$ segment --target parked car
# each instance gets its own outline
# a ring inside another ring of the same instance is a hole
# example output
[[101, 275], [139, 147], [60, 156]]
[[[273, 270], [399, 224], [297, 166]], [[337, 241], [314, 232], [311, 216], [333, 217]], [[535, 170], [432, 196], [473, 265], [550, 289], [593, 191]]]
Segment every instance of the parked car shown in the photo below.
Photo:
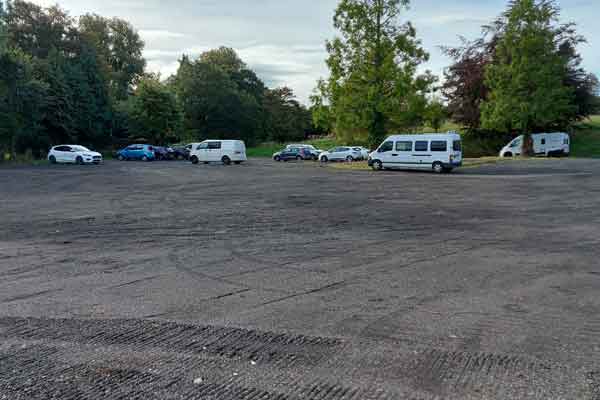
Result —
[[371, 151], [368, 149], [364, 147], [359, 147], [353, 147], [353, 150], [358, 151], [356, 152], [360, 153], [360, 158], [359, 156], [358, 160], [367, 160]]
[[304, 160], [316, 160], [317, 156], [311, 149], [307, 148], [301, 148], [287, 147], [283, 150], [274, 154], [273, 155], [273, 160], [277, 161]]
[[172, 159], [170, 154], [169, 153], [168, 148], [160, 146], [153, 146], [155, 156], [155, 160], [159, 161]]
[[319, 159], [321, 162], [338, 161], [346, 161], [351, 162], [360, 159], [361, 155], [359, 152], [350, 147], [340, 146], [342, 147], [336, 147], [329, 150], [320, 154]]
[[289, 144], [291, 145], [287, 145], [286, 149], [293, 148], [303, 148], [308, 149], [312, 152], [311, 153], [317, 156], [316, 160], [317, 160], [319, 155], [323, 152], [323, 150], [317, 149], [315, 146], [306, 144]]
[[77, 145], [59, 145], [51, 148], [48, 155], [48, 160], [51, 164], [64, 163], [81, 164], [79, 165], [88, 164], [98, 164], [102, 163], [103, 159], [102, 155], [100, 153], [92, 151], [83, 146]]
[[154, 149], [154, 146], [143, 144], [134, 144], [122, 149], [117, 152], [117, 159], [121, 161], [130, 160], [155, 161], [156, 157]]
[[384, 141], [377, 150], [370, 154], [368, 163], [374, 170], [391, 169], [428, 169], [438, 173], [449, 172], [462, 165], [462, 144], [460, 135], [453, 132], [442, 134], [404, 135], [391, 136]]
[[[570, 153], [570, 136], [566, 133], [541, 133], [531, 135], [533, 142], [533, 150], [536, 156], [542, 156], [551, 157], [554, 156], [568, 156]], [[513, 140], [501, 150], [500, 157], [511, 157], [521, 155], [523, 144], [523, 136], [521, 135]]]
[[192, 144], [187, 144], [189, 145], [181, 146], [172, 146], [174, 158], [178, 160], [188, 160], [189, 158], [191, 148]]
[[243, 162], [247, 161], [246, 148], [244, 141], [234, 140], [207, 140], [201, 143], [195, 143], [191, 145], [190, 160], [193, 164], [198, 164], [200, 161], [206, 164], [212, 162], [221, 162], [226, 165], [230, 165], [231, 163], [240, 164]]

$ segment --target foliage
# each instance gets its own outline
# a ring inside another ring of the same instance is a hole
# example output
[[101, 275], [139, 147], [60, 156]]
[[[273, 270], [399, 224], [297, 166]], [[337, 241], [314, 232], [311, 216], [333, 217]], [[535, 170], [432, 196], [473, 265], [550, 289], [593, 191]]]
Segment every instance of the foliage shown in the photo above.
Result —
[[148, 77], [140, 81], [133, 96], [123, 105], [123, 110], [127, 115], [129, 124], [128, 129], [129, 135], [132, 140], [144, 139], [148, 142], [163, 145], [177, 141], [179, 137], [183, 121], [183, 116], [181, 109], [175, 96], [168, 88], [157, 79], [153, 77]]
[[132, 90], [142, 77], [146, 63], [142, 53], [144, 47], [144, 43], [135, 29], [128, 22], [118, 18], [109, 19], [93, 14], [87, 14], [79, 18], [79, 29], [83, 37], [96, 49], [102, 71], [110, 87], [112, 97], [117, 101], [125, 100]]
[[414, 28], [410, 23], [400, 24], [399, 19], [401, 11], [408, 6], [408, 0], [341, 0], [334, 15], [334, 27], [342, 34], [326, 44], [329, 55], [327, 62], [330, 72], [330, 78], [320, 83], [317, 96], [313, 98], [313, 104], [318, 105], [316, 119], [322, 119], [323, 104], [328, 104], [336, 134], [348, 138], [358, 139], [367, 135], [370, 143], [374, 145], [379, 143], [390, 130], [414, 127], [421, 124], [426, 101], [425, 97], [434, 79], [429, 73], [417, 76], [417, 67], [428, 59], [428, 55], [421, 47]]
[[427, 105], [425, 110], [424, 117], [425, 122], [429, 124], [435, 131], [435, 132], [439, 132], [441, 128], [447, 120], [448, 116], [448, 112], [446, 107], [439, 98], [433, 98]]
[[596, 115], [575, 125], [571, 140], [571, 155], [575, 157], [589, 157], [600, 158], [600, 115]]
[[295, 96], [291, 88], [285, 87], [272, 90], [267, 89], [265, 93], [264, 104], [267, 120], [266, 119], [265, 129], [269, 134], [269, 140], [280, 142], [298, 140], [302, 140], [311, 127], [311, 116], [308, 110], [296, 100]]
[[[594, 112], [594, 94], [598, 88], [598, 80], [594, 75], [586, 72], [581, 66], [582, 60], [576, 50], [577, 46], [586, 40], [576, 33], [576, 27], [573, 23], [557, 24], [559, 9], [552, 1], [529, 2], [529, 13], [525, 13], [521, 6], [520, 15], [512, 15], [512, 26], [517, 20], [519, 29], [509, 31], [510, 13], [520, 2], [512, 2], [509, 10], [491, 23], [483, 28], [483, 37], [471, 42], [461, 37], [463, 45], [453, 48], [445, 48], [445, 53], [454, 59], [454, 63], [447, 69], [443, 90], [452, 119], [466, 128], [470, 132], [476, 131], [492, 139], [510, 133], [504, 125], [501, 132], [486, 131], [482, 130], [481, 121], [482, 104], [489, 100], [489, 86], [486, 82], [485, 72], [492, 65], [506, 65], [507, 57], [516, 52], [518, 57], [530, 66], [545, 64], [543, 69], [548, 75], [553, 68], [559, 69], [562, 64], [562, 71], [557, 71], [557, 76], [549, 76], [550, 81], [544, 82], [549, 85], [552, 81], [560, 87], [569, 87], [573, 95], [568, 106], [556, 111], [552, 118], [539, 118], [533, 129], [538, 130], [566, 129], [572, 124], [585, 118]], [[545, 57], [553, 60], [550, 64], [540, 63], [536, 56], [533, 60], [522, 52], [526, 49], [530, 51], [546, 51]], [[528, 96], [532, 82], [526, 84], [511, 77], [504, 76], [513, 83], [521, 82], [521, 87], [513, 86], [512, 90], [525, 89], [524, 96]], [[530, 71], [545, 80], [543, 71]], [[503, 46], [504, 63], [500, 57], [500, 42]], [[538, 24], [530, 22], [537, 17], [533, 13], [537, 13]], [[524, 71], [519, 71], [521, 78], [525, 76]], [[517, 44], [526, 47], [516, 48]], [[517, 65], [511, 60], [511, 65]]]

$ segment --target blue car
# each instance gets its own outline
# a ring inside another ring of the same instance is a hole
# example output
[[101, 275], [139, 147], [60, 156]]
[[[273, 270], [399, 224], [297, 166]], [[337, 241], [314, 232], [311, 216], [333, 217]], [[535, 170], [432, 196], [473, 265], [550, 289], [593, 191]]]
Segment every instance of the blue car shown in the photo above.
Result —
[[131, 145], [117, 152], [117, 159], [121, 161], [129, 160], [133, 160], [152, 161], [156, 159], [155, 151], [153, 146], [149, 145], [143, 145], [137, 144], [135, 145]]

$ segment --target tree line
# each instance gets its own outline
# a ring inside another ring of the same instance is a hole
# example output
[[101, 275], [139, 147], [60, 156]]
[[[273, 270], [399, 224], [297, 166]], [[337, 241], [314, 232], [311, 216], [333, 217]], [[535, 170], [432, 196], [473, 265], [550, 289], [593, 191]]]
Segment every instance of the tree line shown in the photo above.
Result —
[[340, 35], [327, 43], [329, 79], [320, 81], [312, 98], [315, 123], [349, 139], [369, 141], [374, 147], [390, 132], [410, 131], [427, 124], [437, 130], [447, 116], [466, 129], [468, 135], [485, 138], [525, 134], [529, 139], [532, 132], [564, 130], [599, 110], [597, 77], [583, 69], [581, 56], [577, 52], [577, 46], [585, 42], [573, 23], [559, 24], [560, 9], [554, 0], [514, 0], [509, 2], [507, 10], [483, 29], [482, 37], [472, 41], [462, 38], [462, 46], [446, 47], [442, 50], [453, 59], [441, 83], [428, 72], [419, 72], [418, 67], [428, 60], [428, 55], [423, 49], [410, 22], [401, 23], [400, 15], [409, 6], [409, 0], [342, 0], [335, 13], [334, 24]]
[[161, 145], [209, 138], [240, 138], [251, 144], [263, 141], [300, 140], [312, 129], [311, 112], [297, 100], [292, 90], [286, 87], [269, 89], [231, 48], [220, 48], [206, 52], [193, 60], [183, 54], [177, 73], [165, 79], [145, 71], [146, 61], [143, 56], [144, 42], [135, 28], [128, 22], [119, 18], [106, 18], [92, 13], [75, 18], [58, 6], [44, 8], [24, 0], [0, 1], [0, 155], [31, 152], [33, 156], [42, 156], [51, 145], [62, 143], [78, 143], [102, 149], [123, 145], [131, 141], [146, 141]]

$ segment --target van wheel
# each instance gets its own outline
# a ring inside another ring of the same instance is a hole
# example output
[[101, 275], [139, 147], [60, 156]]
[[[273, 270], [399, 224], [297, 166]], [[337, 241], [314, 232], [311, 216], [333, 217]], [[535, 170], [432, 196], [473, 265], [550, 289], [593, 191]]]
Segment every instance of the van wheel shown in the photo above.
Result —
[[380, 171], [383, 170], [383, 165], [381, 161], [377, 160], [372, 163], [372, 169], [376, 171]]
[[79, 155], [76, 159], [76, 163], [79, 165], [83, 165], [84, 163], [83, 158], [80, 156]]
[[56, 160], [55, 155], [54, 157], [53, 155], [49, 157], [49, 160], [50, 164], [56, 164], [57, 161]]
[[513, 156], [514, 155], [510, 152], [506, 152], [508, 153], [505, 153], [503, 157], [506, 158], [512, 158]]
[[440, 174], [446, 171], [442, 163], [440, 162], [435, 162], [432, 167], [434, 172]]
[[231, 160], [228, 156], [224, 156], [222, 159], [223, 164], [225, 165], [229, 165], [231, 164]]
[[192, 163], [193, 164], [198, 164], [199, 162], [199, 160], [197, 156], [192, 156], [190, 159], [190, 160]]

